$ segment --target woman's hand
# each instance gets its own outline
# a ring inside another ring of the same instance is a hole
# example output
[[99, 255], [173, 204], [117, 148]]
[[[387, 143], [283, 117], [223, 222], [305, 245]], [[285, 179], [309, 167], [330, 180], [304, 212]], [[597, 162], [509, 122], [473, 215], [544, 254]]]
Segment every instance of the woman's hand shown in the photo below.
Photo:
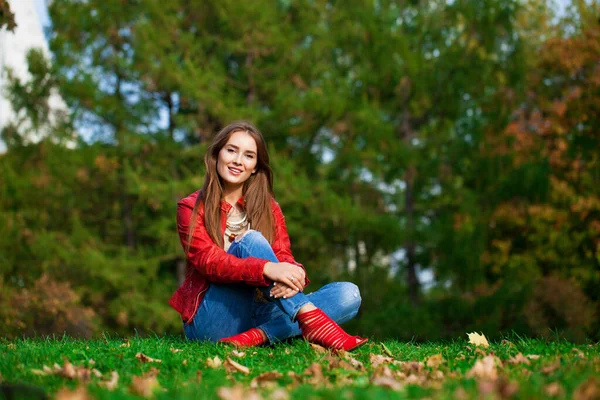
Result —
[[268, 262], [264, 265], [263, 274], [264, 276], [269, 279], [276, 282], [282, 283], [293, 289], [297, 289], [299, 291], [303, 291], [305, 283], [305, 271], [300, 267], [290, 263], [284, 262], [276, 263], [272, 262]]
[[298, 289], [292, 288], [284, 284], [275, 282], [273, 287], [270, 292], [271, 297], [278, 298], [290, 298], [294, 296], [294, 295], [298, 293]]

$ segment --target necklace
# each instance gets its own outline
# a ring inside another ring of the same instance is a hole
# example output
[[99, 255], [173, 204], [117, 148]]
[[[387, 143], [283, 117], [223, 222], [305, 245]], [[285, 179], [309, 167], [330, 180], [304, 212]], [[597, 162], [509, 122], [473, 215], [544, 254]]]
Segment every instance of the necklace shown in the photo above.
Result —
[[230, 243], [234, 240], [237, 236], [248, 228], [249, 230], [249, 223], [248, 218], [246, 212], [241, 212], [235, 216], [241, 216], [240, 220], [234, 222], [230, 221], [232, 216], [229, 216], [226, 223], [225, 235], [227, 236]]

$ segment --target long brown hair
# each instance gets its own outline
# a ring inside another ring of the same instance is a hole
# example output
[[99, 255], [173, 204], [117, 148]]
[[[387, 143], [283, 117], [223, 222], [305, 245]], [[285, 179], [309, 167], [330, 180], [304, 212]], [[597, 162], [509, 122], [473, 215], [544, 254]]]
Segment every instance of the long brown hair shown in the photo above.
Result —
[[269, 163], [269, 157], [267, 147], [263, 135], [257, 128], [247, 121], [236, 121], [223, 128], [215, 137], [212, 143], [207, 149], [204, 159], [206, 170], [204, 183], [195, 203], [189, 226], [188, 239], [188, 250], [191, 243], [198, 219], [200, 206], [204, 204], [204, 223], [207, 231], [212, 240], [221, 247], [223, 247], [223, 235], [221, 229], [221, 217], [220, 213], [223, 188], [222, 180], [217, 171], [217, 162], [219, 153], [226, 144], [233, 133], [241, 131], [247, 133], [255, 140], [257, 147], [257, 162], [256, 171], [245, 181], [242, 189], [249, 221], [253, 229], [260, 231], [270, 244], [274, 240], [275, 229], [271, 206], [271, 199], [274, 194], [273, 189], [273, 175]]

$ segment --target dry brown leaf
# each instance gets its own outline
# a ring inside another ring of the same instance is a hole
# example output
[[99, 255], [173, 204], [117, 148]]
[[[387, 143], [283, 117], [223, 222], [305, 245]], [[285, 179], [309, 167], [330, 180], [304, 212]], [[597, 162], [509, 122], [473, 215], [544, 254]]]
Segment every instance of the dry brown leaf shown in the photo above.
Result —
[[557, 382], [552, 382], [544, 387], [544, 391], [547, 396], [553, 397], [561, 395], [564, 391], [564, 390], [561, 385]]
[[206, 363], [207, 366], [214, 369], [219, 368], [222, 364], [222, 363], [221, 359], [217, 356], [213, 357], [215, 358], [207, 358]]
[[432, 371], [430, 375], [431, 379], [438, 380], [442, 380], [444, 379], [444, 375], [442, 371], [438, 370], [434, 370], [436, 371]]
[[317, 363], [313, 363], [304, 371], [303, 375], [309, 376], [308, 383], [314, 385], [320, 385], [326, 382], [323, 374], [321, 365]]
[[184, 350], [178, 349], [171, 347], [170, 350], [173, 354], [180, 352], [184, 352], [182, 351]]
[[73, 390], [65, 388], [60, 389], [55, 396], [55, 400], [92, 400], [92, 398], [89, 394], [85, 386], [81, 386]]
[[237, 372], [241, 372], [247, 376], [250, 372], [249, 368], [238, 363], [234, 361], [229, 357], [228, 357], [226, 361], [222, 364], [229, 373]]
[[91, 358], [88, 362], [89, 365], [95, 365], [95, 361], [92, 359]]
[[561, 365], [560, 360], [557, 360], [553, 362], [553, 363], [545, 365], [545, 366], [541, 368], [541, 372], [547, 375], [551, 374], [555, 371], [560, 368]]
[[540, 358], [540, 356], [538, 355], [526, 355], [527, 358], [531, 360], [536, 360]]
[[454, 359], [459, 361], [461, 360], [464, 360], [465, 359], [465, 355], [461, 353], [459, 353], [459, 355]]
[[125, 347], [127, 348], [131, 346], [131, 344], [129, 340], [130, 339], [125, 338], [124, 341], [125, 342], [121, 344], [120, 347]]
[[100, 371], [94, 368], [94, 369], [91, 370], [92, 374], [98, 378], [100, 378], [101, 379], [103, 375], [102, 374]]
[[98, 385], [107, 389], [111, 391], [115, 390], [118, 384], [119, 379], [119, 375], [116, 371], [112, 371], [111, 374], [111, 379], [108, 381], [103, 381], [98, 383]]
[[234, 349], [231, 353], [234, 356], [240, 358], [244, 357], [246, 354], [245, 352], [241, 352], [237, 350]]
[[505, 345], [509, 347], [516, 347], [513, 343], [505, 339], [504, 338], [501, 342], [502, 345]]
[[311, 343], [309, 343], [311, 348], [318, 353], [327, 353], [328, 351], [327, 349], [317, 344]]
[[159, 359], [155, 359], [148, 356], [140, 352], [138, 352], [135, 357], [139, 360], [141, 361], [139, 362], [148, 363], [152, 362], [155, 363], [161, 363], [163, 362]]
[[573, 348], [572, 351], [574, 354], [575, 352], [575, 356], [579, 358], [584, 359], [586, 358], [584, 354], [581, 350], [577, 348]]
[[132, 376], [132, 382], [130, 386], [130, 391], [135, 394], [147, 398], [152, 397], [154, 391], [161, 389], [161, 387], [158, 381], [155, 373], [151, 372], [145, 374], [141, 376]]
[[406, 378], [404, 382], [405, 384], [422, 385], [424, 384], [426, 380], [425, 376], [413, 374], [411, 374]]
[[408, 361], [410, 362], [399, 362], [397, 365], [401, 366], [402, 370], [402, 371], [408, 375], [413, 374], [420, 374], [423, 372], [424, 368], [424, 363], [420, 362], [412, 361]]
[[390, 363], [394, 361], [393, 358], [381, 355], [376, 355], [371, 353], [369, 356], [369, 360], [373, 368], [377, 367], [378, 365]]
[[497, 380], [497, 376], [498, 378], [496, 365], [498, 360], [494, 355], [489, 355], [484, 358], [476, 361], [476, 362], [470, 371], [469, 370], [466, 376], [469, 377], [473, 377], [483, 379]]
[[254, 391], [247, 391], [242, 384], [237, 384], [233, 387], [222, 387], [218, 389], [217, 394], [221, 400], [258, 400], [262, 399], [260, 395]]
[[486, 338], [483, 334], [479, 334], [475, 332], [471, 333], [466, 333], [469, 338], [469, 343], [474, 345], [477, 346], [483, 346], [484, 348], [488, 348], [489, 344]]
[[257, 376], [251, 381], [250, 386], [252, 388], [262, 387], [271, 384], [275, 384], [277, 380], [283, 376], [282, 374], [277, 371], [268, 371]]
[[513, 364], [524, 364], [529, 365], [531, 364], [528, 358], [524, 356], [523, 355], [520, 351], [518, 354], [512, 357], [508, 360], [508, 363]]
[[399, 391], [402, 389], [403, 385], [392, 377], [384, 376], [377, 376], [372, 379], [371, 382], [373, 385], [378, 386], [384, 387], [395, 391]]
[[65, 359], [61, 373], [61, 375], [67, 378], [71, 379], [75, 379], [77, 375], [75, 368], [69, 361]]
[[270, 394], [269, 399], [272, 400], [288, 400], [289, 398], [289, 394], [286, 390], [282, 388], [278, 388]]
[[573, 400], [595, 400], [600, 399], [600, 380], [596, 377], [592, 376], [589, 378], [580, 385], [576, 389], [573, 394]]
[[443, 359], [441, 354], [437, 354], [432, 356], [427, 359], [426, 365], [431, 368], [436, 368], [443, 363], [444, 360]]

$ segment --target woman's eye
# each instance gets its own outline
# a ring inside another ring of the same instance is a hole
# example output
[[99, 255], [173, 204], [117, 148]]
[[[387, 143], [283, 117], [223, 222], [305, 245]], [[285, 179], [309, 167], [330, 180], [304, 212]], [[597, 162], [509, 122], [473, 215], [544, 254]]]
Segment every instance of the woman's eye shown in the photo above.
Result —
[[254, 159], [254, 156], [252, 155], [247, 155], [247, 158], [250, 159]]
[[235, 151], [232, 149], [228, 149], [226, 150], [230, 153], [234, 153]]

